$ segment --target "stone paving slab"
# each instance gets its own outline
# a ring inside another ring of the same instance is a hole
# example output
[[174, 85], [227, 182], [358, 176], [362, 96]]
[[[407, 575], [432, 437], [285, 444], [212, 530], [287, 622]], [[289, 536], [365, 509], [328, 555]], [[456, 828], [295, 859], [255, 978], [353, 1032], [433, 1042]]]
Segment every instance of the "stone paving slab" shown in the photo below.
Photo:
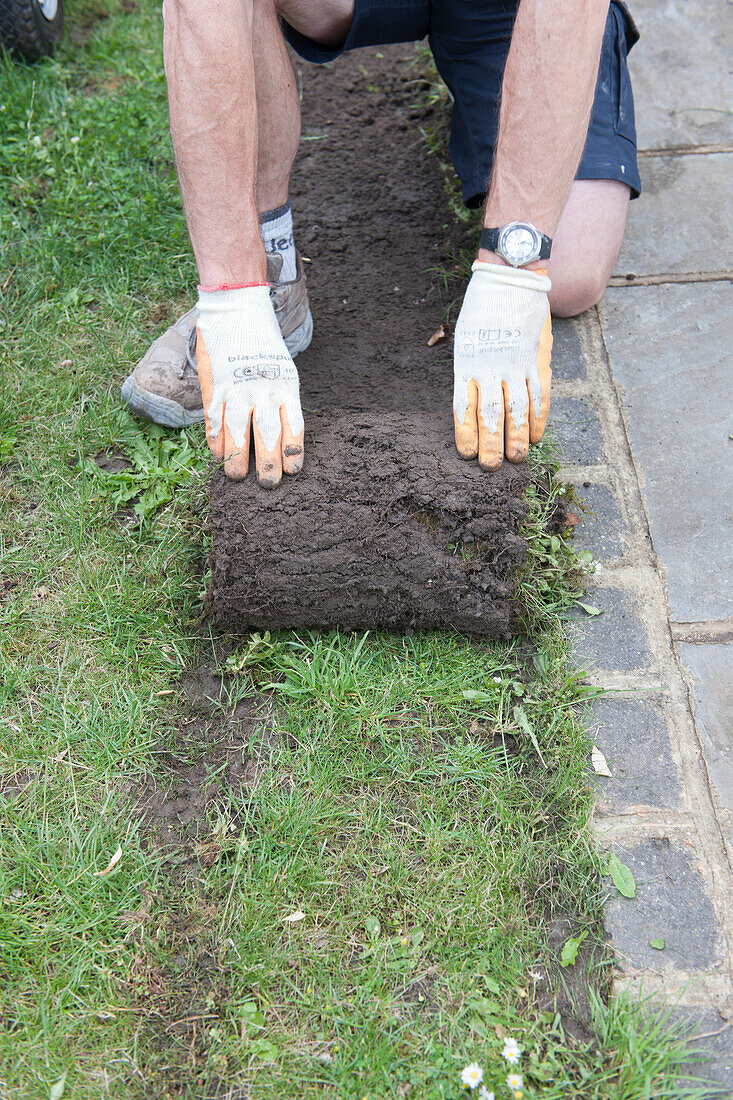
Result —
[[640, 147], [656, 148], [679, 144], [692, 145], [733, 142], [733, 81], [731, 77], [731, 59], [733, 55], [733, 8], [729, 0], [687, 0], [683, 3], [654, 0], [630, 0], [629, 4], [642, 36], [629, 55], [629, 64], [635, 92], [637, 135]]
[[668, 592], [673, 620], [684, 622], [718, 620], [733, 616], [733, 540], [730, 533], [733, 508], [733, 406], [729, 352], [733, 305], [733, 289], [726, 283], [653, 286], [608, 290], [604, 299], [603, 331], [613, 373], [621, 388], [633, 456], [639, 470], [655, 548], [667, 570]]
[[733, 153], [702, 156], [659, 156], [641, 158], [640, 166], [643, 190], [641, 199], [630, 204], [626, 235], [615, 270], [618, 275], [730, 270], [733, 265], [733, 221], [731, 217], [733, 202]]
[[[618, 954], [620, 969], [626, 972], [647, 968], [658, 973], [708, 973], [725, 964], [717, 919], [692, 851], [675, 847], [667, 837], [647, 839], [631, 847], [617, 850], [618, 858], [630, 868], [636, 882], [637, 896], [631, 900], [616, 894], [606, 904], [606, 928], [612, 945]], [[651, 940], [664, 939], [665, 948], [659, 951], [651, 946]]]
[[597, 669], [625, 672], [649, 667], [651, 658], [646, 631], [642, 619], [642, 609], [636, 599], [624, 589], [610, 587], [592, 587], [587, 590], [585, 602], [592, 606], [602, 609], [603, 615], [590, 616], [578, 607], [570, 626], [574, 659], [577, 665], [590, 671]]
[[664, 711], [659, 704], [646, 700], [635, 700], [632, 694], [605, 698], [592, 702], [585, 716], [585, 724], [594, 737], [595, 742], [606, 758], [612, 777], [596, 777], [599, 790], [598, 812], [622, 813], [634, 809], [650, 807], [677, 810], [682, 808], [682, 795], [678, 773], [674, 760]]
[[720, 1096], [720, 1100], [729, 1100], [733, 1095], [733, 1025], [714, 1010], [705, 1011], [691, 1006], [679, 1006], [671, 1011], [671, 1021], [681, 1023], [690, 1037], [692, 1046], [705, 1053], [707, 1059], [690, 1066], [690, 1084], [696, 1079], [709, 1080], [730, 1088]]
[[628, 548], [627, 525], [621, 510], [621, 504], [616, 494], [608, 486], [586, 482], [577, 489], [578, 503], [587, 510], [574, 532], [574, 544], [578, 550], [585, 550], [591, 553], [596, 561], [604, 563], [622, 558]]
[[595, 465], [606, 461], [601, 430], [596, 410], [585, 400], [580, 398], [555, 398], [552, 402], [548, 424], [549, 438], [559, 446], [565, 464]]
[[693, 674], [695, 686], [695, 713], [697, 729], [702, 742], [709, 775], [717, 790], [723, 804], [730, 813], [727, 824], [730, 837], [733, 842], [733, 646], [721, 644], [682, 644], [677, 647], [682, 662]]
[[583, 319], [565, 319], [555, 318], [553, 322], [552, 368], [554, 381], [577, 381], [584, 380], [587, 374], [587, 363], [582, 344], [580, 334], [583, 324]]

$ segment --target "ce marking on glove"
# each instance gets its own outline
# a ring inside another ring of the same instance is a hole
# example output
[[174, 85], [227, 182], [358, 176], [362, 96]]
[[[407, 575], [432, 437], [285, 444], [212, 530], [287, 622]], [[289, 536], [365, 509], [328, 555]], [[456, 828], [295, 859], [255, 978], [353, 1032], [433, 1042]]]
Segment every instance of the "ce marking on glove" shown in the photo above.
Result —
[[515, 341], [521, 338], [522, 334], [521, 329], [481, 329], [478, 333], [478, 339], [480, 344], [495, 343], [511, 341]]
[[264, 379], [269, 380], [276, 380], [280, 378], [280, 368], [278, 365], [264, 366], [253, 366], [244, 366], [235, 368], [233, 372], [233, 378], [235, 382], [240, 382]]

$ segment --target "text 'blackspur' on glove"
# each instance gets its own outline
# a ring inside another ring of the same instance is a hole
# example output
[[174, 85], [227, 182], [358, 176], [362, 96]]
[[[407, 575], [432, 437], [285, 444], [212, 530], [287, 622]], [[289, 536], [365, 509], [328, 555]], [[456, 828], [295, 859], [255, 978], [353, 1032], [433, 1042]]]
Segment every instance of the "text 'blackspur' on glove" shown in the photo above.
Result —
[[264, 487], [275, 487], [281, 480], [283, 473], [298, 474], [303, 464], [304, 425], [300, 402], [298, 372], [282, 337], [266, 283], [232, 289], [199, 290], [196, 359], [205, 415], [207, 439], [214, 458], [224, 462], [224, 472], [229, 478], [242, 479], [248, 472], [251, 434], [254, 438], [257, 479]]

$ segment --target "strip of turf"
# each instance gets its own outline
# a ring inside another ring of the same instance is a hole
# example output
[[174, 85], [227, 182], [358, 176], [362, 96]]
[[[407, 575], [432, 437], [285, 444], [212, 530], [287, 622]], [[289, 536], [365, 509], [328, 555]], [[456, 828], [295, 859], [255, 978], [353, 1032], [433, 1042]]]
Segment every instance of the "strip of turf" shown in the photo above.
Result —
[[[158, 0], [116, 3], [71, 2], [69, 32], [57, 59], [30, 67], [0, 58], [0, 234], [3, 238], [0, 435], [2, 510], [0, 597], [0, 793], [3, 811], [0, 878], [0, 1095], [15, 1097], [457, 1097], [465, 1065], [480, 1063], [486, 1089], [508, 1097], [507, 1072], [523, 1075], [514, 1095], [558, 1097], [676, 1097], [680, 1051], [660, 1024], [639, 1026], [630, 1006], [605, 1003], [609, 963], [598, 928], [602, 869], [585, 830], [592, 800], [585, 768], [589, 746], [577, 714], [586, 689], [570, 669], [559, 614], [568, 603], [577, 566], [564, 539], [543, 533], [539, 500], [527, 529], [532, 563], [523, 581], [531, 641], [476, 647], [450, 635], [384, 636], [293, 635], [213, 640], [199, 622], [206, 546], [201, 486], [209, 466], [202, 436], [135, 424], [119, 405], [118, 382], [152, 335], [183, 309], [195, 280], [168, 143]], [[516, 1068], [502, 1054], [507, 1035], [522, 1047]]]

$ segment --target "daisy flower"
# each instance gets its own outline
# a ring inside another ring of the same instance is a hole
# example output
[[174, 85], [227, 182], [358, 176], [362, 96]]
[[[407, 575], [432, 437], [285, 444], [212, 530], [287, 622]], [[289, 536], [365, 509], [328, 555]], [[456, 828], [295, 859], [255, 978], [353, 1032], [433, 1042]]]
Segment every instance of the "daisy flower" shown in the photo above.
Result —
[[507, 1076], [506, 1081], [508, 1088], [516, 1092], [520, 1092], [523, 1088], [523, 1079], [522, 1075], [516, 1073], [512, 1073]]
[[479, 1100], [495, 1100], [495, 1094], [493, 1091], [489, 1092], [485, 1086], [482, 1086], [478, 1094]]
[[474, 1089], [481, 1084], [483, 1077], [483, 1069], [476, 1063], [472, 1063], [465, 1067], [461, 1074], [461, 1080], [464, 1087]]
[[504, 1039], [503, 1055], [504, 1059], [511, 1065], [518, 1065], [522, 1049], [514, 1038], [508, 1037]]

